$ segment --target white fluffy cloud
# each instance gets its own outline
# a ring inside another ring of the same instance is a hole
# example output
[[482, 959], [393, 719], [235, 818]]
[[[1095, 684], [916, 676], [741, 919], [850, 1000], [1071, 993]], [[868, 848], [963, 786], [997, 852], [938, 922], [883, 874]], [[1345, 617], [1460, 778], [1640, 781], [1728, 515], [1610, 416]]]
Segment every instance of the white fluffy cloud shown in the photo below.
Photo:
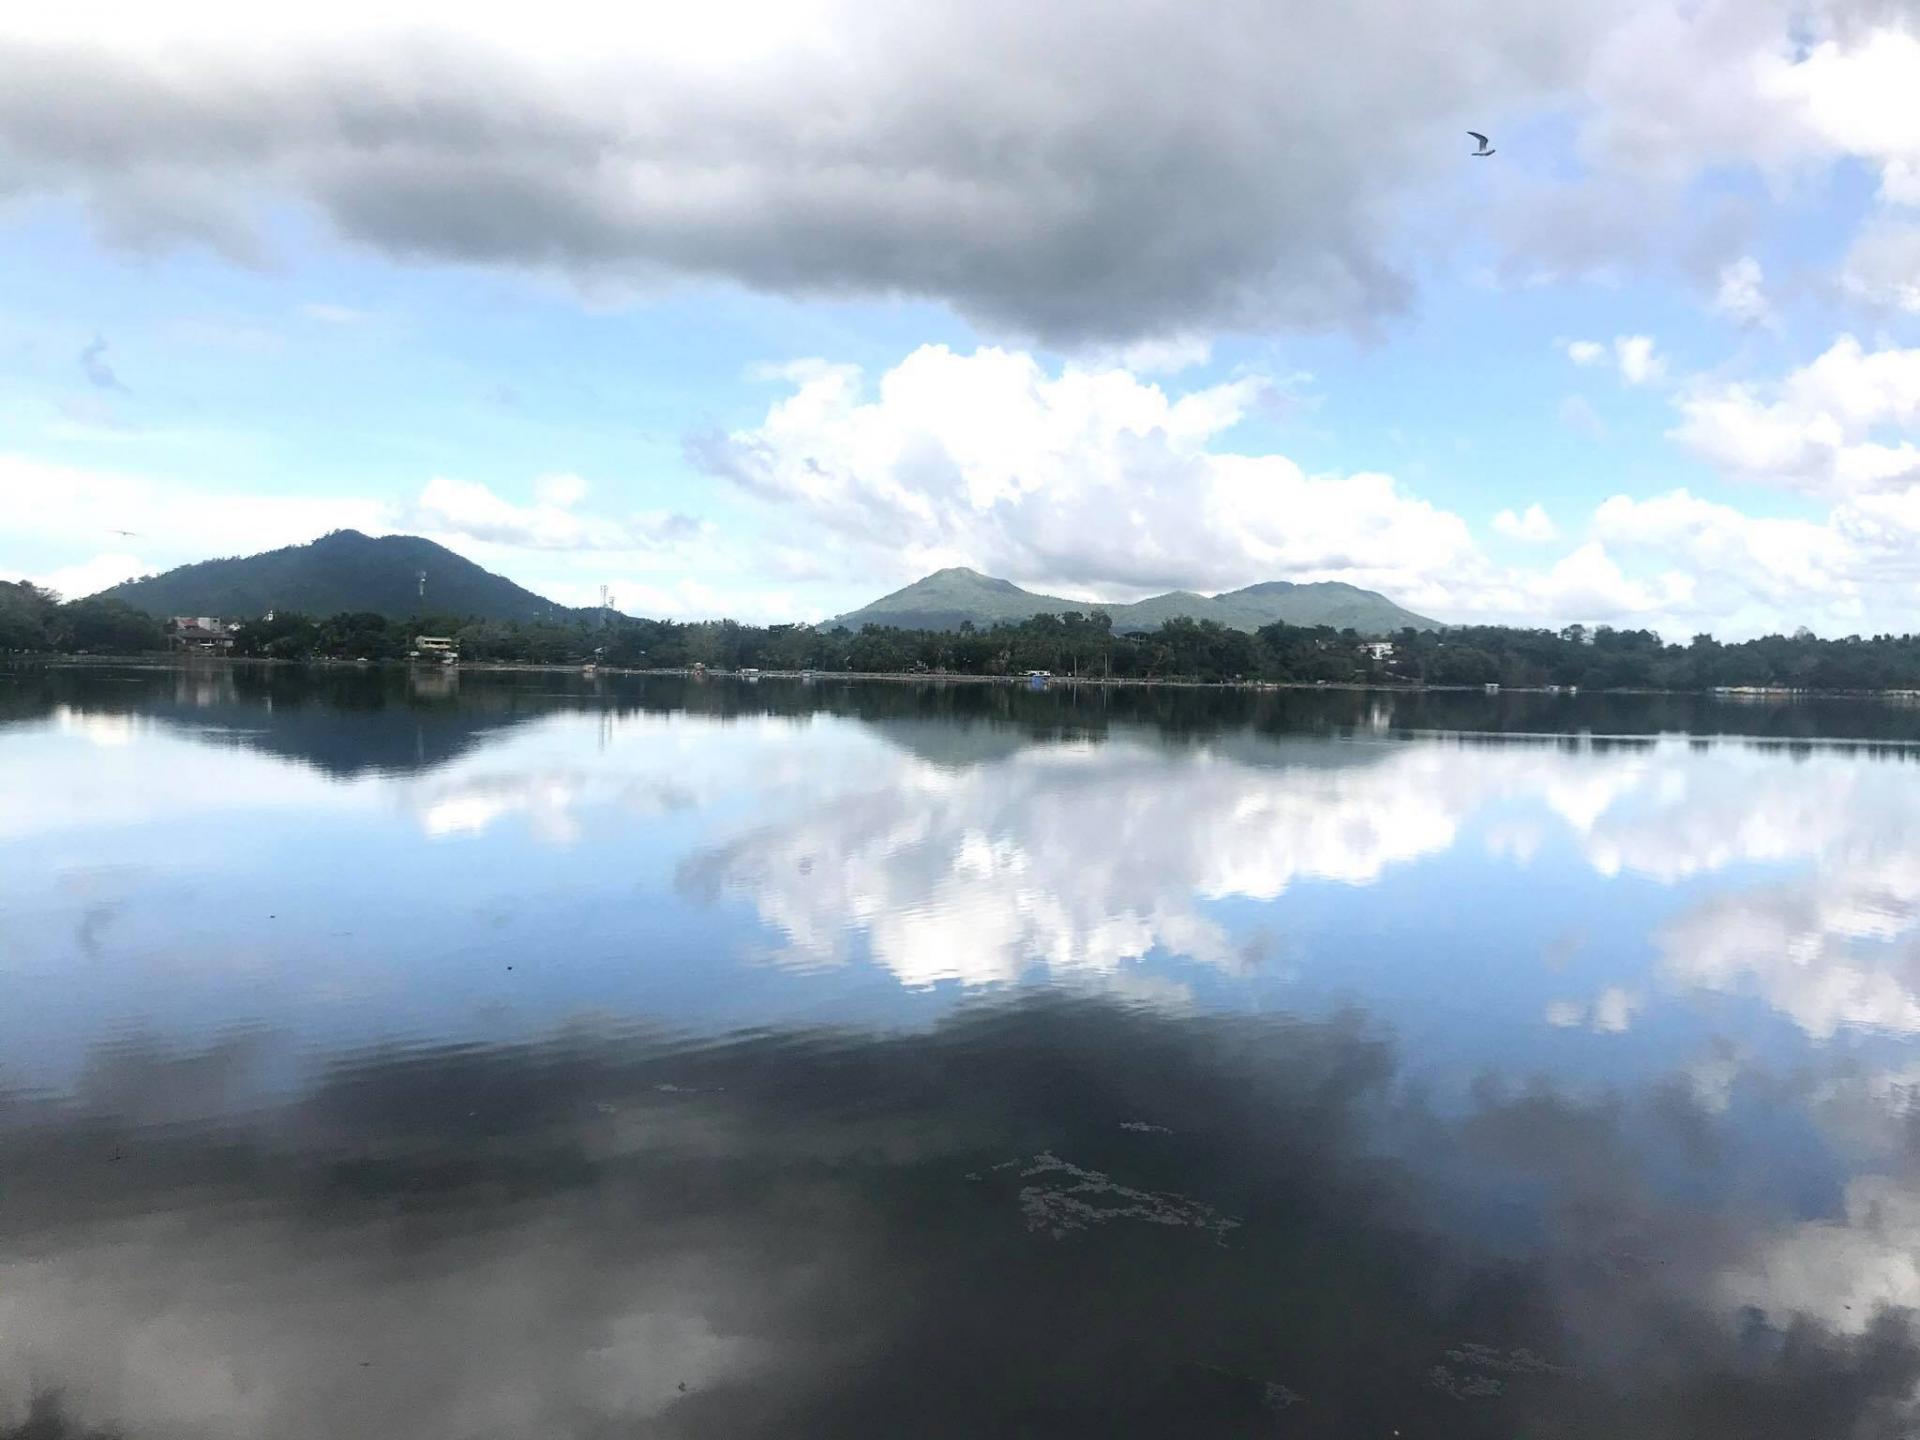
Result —
[[1662, 378], [1665, 372], [1665, 360], [1656, 353], [1655, 343], [1650, 336], [1636, 335], [1617, 338], [1614, 343], [1616, 361], [1622, 380], [1631, 385], [1647, 384]]
[[1911, 27], [1915, 17], [1908, 11], [1904, 25], [1898, 23], [1905, 6], [1896, 4], [1877, 7], [1893, 24], [1853, 26], [1850, 34], [1832, 36], [1813, 46], [1798, 64], [1778, 64], [1762, 79], [1763, 90], [1792, 106], [1811, 132], [1832, 149], [1879, 165], [1882, 197], [1899, 205], [1920, 205], [1920, 120], [1911, 98], [1920, 91], [1920, 36]]
[[1818, 358], [1772, 385], [1735, 384], [1702, 386], [1680, 401], [1681, 422], [1674, 435], [1683, 445], [1735, 477], [1833, 495], [1903, 488], [1920, 481], [1920, 448], [1907, 433], [1890, 442], [1880, 437], [1887, 430], [1911, 431], [1920, 426], [1920, 348], [1866, 350], [1854, 336], [1843, 336]]
[[[0, 496], [15, 501], [9, 540], [65, 562], [33, 564], [0, 552], [0, 565], [77, 595], [149, 568], [302, 542], [333, 528], [420, 531], [565, 604], [591, 604], [609, 583], [623, 609], [678, 618], [728, 614], [751, 621], [820, 617], [944, 565], [965, 564], [1041, 588], [1114, 601], [1175, 587], [1215, 591], [1271, 579], [1340, 579], [1381, 591], [1416, 610], [1454, 621], [1632, 624], [1680, 638], [1702, 628], [1730, 638], [1809, 624], [1827, 634], [1905, 627], [1920, 589], [1920, 467], [1920, 350], [1868, 350], [1849, 337], [1774, 384], [1692, 384], [1679, 390], [1677, 439], [1736, 479], [1778, 479], [1833, 496], [1821, 518], [1760, 517], [1682, 490], [1646, 497], [1614, 496], [1565, 533], [1538, 503], [1494, 515], [1492, 533], [1538, 546], [1537, 562], [1500, 567], [1480, 550], [1466, 522], [1383, 473], [1309, 474], [1284, 454], [1233, 449], [1234, 426], [1276, 392], [1260, 375], [1184, 389], [1116, 368], [1047, 365], [1025, 351], [923, 347], [872, 379], [850, 366], [803, 360], [767, 372], [789, 387], [756, 424], [689, 444], [695, 463], [735, 483], [726, 543], [713, 523], [669, 510], [618, 513], [584, 477], [561, 471], [533, 478], [523, 499], [457, 476], [432, 477], [409, 499], [264, 497], [0, 455]], [[1628, 335], [1590, 358], [1654, 375], [1662, 357]]]
[[[1624, 335], [1615, 338], [1611, 347], [1611, 354], [1620, 377], [1628, 385], [1643, 385], [1665, 377], [1666, 360], [1657, 353], [1655, 341], [1646, 335]], [[1603, 363], [1609, 355], [1609, 347], [1598, 340], [1572, 340], [1559, 343], [1573, 364], [1590, 367]]]
[[1594, 515], [1594, 533], [1614, 546], [1651, 550], [1685, 563], [1690, 571], [1745, 590], [1756, 598], [1778, 605], [1820, 606], [1854, 592], [1855, 552], [1832, 525], [1808, 521], [1751, 517], [1729, 506], [1709, 502], [1680, 490], [1642, 500], [1616, 495], [1602, 504]]
[[[1632, 624], [1683, 637], [1703, 628], [1731, 638], [1810, 624], [1829, 634], [1903, 626], [1920, 576], [1920, 483], [1851, 498], [1820, 518], [1757, 517], [1681, 490], [1643, 498], [1618, 495], [1599, 506], [1574, 547], [1530, 566], [1497, 567], [1479, 550], [1461, 517], [1433, 506], [1385, 475], [1308, 475], [1284, 455], [1234, 453], [1228, 432], [1264, 392], [1257, 377], [1180, 393], [1120, 370], [1049, 369], [1024, 352], [923, 347], [870, 384], [857, 368], [805, 361], [780, 371], [793, 389], [757, 425], [694, 445], [697, 460], [787, 515], [793, 531], [867, 578], [911, 579], [941, 566], [961, 563], [1036, 586], [1115, 600], [1170, 587], [1216, 591], [1271, 578], [1336, 578], [1378, 589], [1414, 609], [1452, 620]], [[1898, 391], [1902, 351], [1864, 357], [1844, 342], [1784, 388], [1783, 411], [1826, 393], [1857, 428], [1920, 403]], [[1698, 386], [1681, 393], [1682, 439], [1695, 451], [1731, 450], [1706, 424], [1737, 435], [1739, 422]], [[1625, 336], [1593, 355], [1644, 381], [1660, 375], [1664, 361], [1647, 337]], [[1562, 533], [1540, 504], [1495, 515], [1494, 533], [1547, 547]], [[1738, 403], [1766, 407], [1749, 390]]]
[[791, 371], [796, 388], [755, 427], [705, 441], [696, 451], [707, 466], [752, 494], [790, 508], [891, 574], [912, 575], [959, 562], [1025, 582], [1137, 592], [1179, 587], [1222, 589], [1277, 577], [1340, 578], [1399, 589], [1454, 572], [1475, 550], [1464, 521], [1406, 493], [1385, 474], [1310, 476], [1285, 456], [1234, 454], [1219, 442], [1261, 394], [1262, 381], [1242, 380], [1175, 396], [1124, 371], [1068, 368], [1054, 375], [1028, 354], [985, 348], [967, 356], [932, 345], [915, 351], [868, 389], [854, 368], [819, 364]]
[[1601, 161], [1659, 175], [1684, 176], [1713, 163], [1745, 163], [1779, 177], [1799, 166], [1850, 156], [1879, 169], [1882, 197], [1895, 204], [1920, 202], [1920, 130], [1907, 97], [1920, 92], [1920, 47], [1911, 6], [1898, 0], [1707, 0], [1703, 4], [1626, 6], [1594, 58], [1589, 78], [1591, 117], [1584, 139], [1589, 154]]
[[1493, 518], [1492, 525], [1496, 532], [1506, 537], [1532, 543], [1548, 542], [1557, 538], [1560, 532], [1542, 506], [1537, 501], [1519, 513], [1510, 508], [1499, 511]]

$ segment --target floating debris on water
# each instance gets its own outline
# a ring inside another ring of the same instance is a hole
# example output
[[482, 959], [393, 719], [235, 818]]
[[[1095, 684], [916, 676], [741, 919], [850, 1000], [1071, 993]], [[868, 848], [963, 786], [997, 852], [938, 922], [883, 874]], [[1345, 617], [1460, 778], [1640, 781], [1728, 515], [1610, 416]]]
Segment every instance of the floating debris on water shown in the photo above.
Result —
[[1567, 1368], [1550, 1362], [1530, 1349], [1523, 1347], [1505, 1351], [1479, 1343], [1468, 1342], [1446, 1352], [1448, 1358], [1458, 1364], [1514, 1374], [1549, 1374], [1562, 1375], [1571, 1373]]
[[1281, 1382], [1252, 1375], [1220, 1365], [1206, 1362], [1193, 1362], [1196, 1369], [1226, 1378], [1257, 1390], [1261, 1407], [1273, 1413], [1280, 1413], [1306, 1402], [1305, 1397]]
[[1464, 1400], [1495, 1397], [1504, 1393], [1505, 1383], [1489, 1376], [1475, 1375], [1456, 1376], [1447, 1366], [1436, 1365], [1427, 1373], [1430, 1385], [1458, 1400]]
[[1081, 1230], [1122, 1220], [1210, 1231], [1219, 1242], [1242, 1222], [1220, 1215], [1212, 1206], [1183, 1195], [1158, 1193], [1121, 1185], [1105, 1173], [1080, 1167], [1044, 1150], [1025, 1163], [1019, 1178], [1040, 1182], [1023, 1186], [1018, 1196], [1029, 1230], [1045, 1232], [1057, 1240]]
[[1296, 1405], [1305, 1403], [1304, 1397], [1283, 1384], [1271, 1380], [1264, 1382], [1262, 1400], [1263, 1405], [1268, 1409], [1275, 1412], [1283, 1412]]

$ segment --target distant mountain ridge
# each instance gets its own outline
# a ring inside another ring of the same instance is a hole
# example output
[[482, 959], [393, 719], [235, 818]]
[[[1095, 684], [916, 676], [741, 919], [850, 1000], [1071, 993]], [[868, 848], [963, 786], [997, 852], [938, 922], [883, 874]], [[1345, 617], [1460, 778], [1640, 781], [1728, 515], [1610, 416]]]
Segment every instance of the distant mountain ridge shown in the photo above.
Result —
[[[354, 530], [337, 530], [311, 542], [253, 555], [202, 561], [113, 587], [101, 593], [156, 616], [195, 615], [248, 618], [274, 610], [323, 616], [346, 612], [374, 612], [395, 620], [421, 613], [510, 621], [566, 619], [576, 612], [538, 595], [428, 539], [402, 535], [371, 537]], [[425, 572], [424, 601], [419, 577]]]
[[910, 629], [952, 630], [969, 621], [977, 628], [1024, 621], [1035, 615], [1099, 611], [1109, 616], [1117, 632], [1150, 631], [1175, 618], [1215, 621], [1229, 628], [1250, 631], [1278, 622], [1307, 627], [1325, 625], [1375, 635], [1392, 633], [1404, 628], [1439, 629], [1441, 623], [1403, 608], [1379, 593], [1339, 582], [1264, 582], [1214, 596], [1175, 591], [1123, 605], [1073, 600], [1027, 591], [1012, 582], [954, 566], [935, 573], [852, 612], [826, 622], [826, 628], [842, 625], [854, 630], [870, 624]]
[[[196, 562], [100, 592], [157, 617], [194, 614], [247, 619], [275, 610], [319, 616], [370, 611], [395, 620], [422, 614], [511, 621], [567, 620], [584, 613], [546, 599], [426, 538], [406, 535], [373, 536], [341, 529], [309, 542], [252, 555]], [[944, 569], [827, 624], [857, 629], [868, 624], [930, 630], [1022, 622], [1036, 614], [1099, 611], [1110, 616], [1117, 632], [1149, 631], [1176, 617], [1214, 621], [1247, 632], [1274, 622], [1385, 634], [1405, 628], [1436, 629], [1439, 623], [1399, 606], [1376, 592], [1337, 582], [1267, 582], [1214, 596], [1175, 591], [1129, 604], [1108, 604], [1044, 595], [964, 567]]]

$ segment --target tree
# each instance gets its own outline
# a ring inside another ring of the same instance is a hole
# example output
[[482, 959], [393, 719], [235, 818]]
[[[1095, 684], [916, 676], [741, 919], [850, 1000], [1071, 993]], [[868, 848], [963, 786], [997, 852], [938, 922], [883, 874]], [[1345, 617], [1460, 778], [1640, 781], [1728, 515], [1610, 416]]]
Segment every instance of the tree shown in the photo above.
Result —
[[95, 654], [135, 654], [163, 650], [166, 644], [164, 631], [156, 619], [122, 601], [89, 597], [60, 607], [52, 636], [56, 647], [65, 651]]
[[0, 582], [0, 651], [41, 652], [53, 647], [52, 631], [59, 605], [58, 596], [53, 592], [23, 580], [18, 582]]

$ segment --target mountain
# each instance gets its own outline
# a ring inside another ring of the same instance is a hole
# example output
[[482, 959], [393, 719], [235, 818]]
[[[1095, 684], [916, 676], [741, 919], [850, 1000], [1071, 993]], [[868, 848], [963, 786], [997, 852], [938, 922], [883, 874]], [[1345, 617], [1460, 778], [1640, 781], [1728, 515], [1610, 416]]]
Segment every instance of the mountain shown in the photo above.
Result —
[[[249, 556], [199, 562], [111, 588], [102, 593], [157, 616], [200, 614], [243, 619], [276, 610], [317, 615], [369, 611], [398, 619], [421, 613], [523, 621], [568, 616], [573, 613], [427, 539], [400, 535], [370, 537], [353, 530], [339, 530], [308, 543]], [[426, 575], [424, 604], [419, 590], [422, 571]]]
[[[422, 537], [398, 535], [375, 537], [342, 529], [305, 544], [254, 555], [198, 562], [101, 592], [155, 616], [198, 615], [245, 618], [276, 610], [322, 616], [365, 610], [400, 620], [421, 613], [509, 621], [564, 619], [576, 614]], [[857, 629], [870, 623], [912, 629], [956, 629], [965, 621], [980, 627], [1025, 621], [1038, 613], [1103, 611], [1121, 632], [1153, 630], [1171, 618], [1209, 619], [1247, 632], [1276, 621], [1305, 626], [1326, 625], [1379, 635], [1407, 627], [1435, 629], [1438, 623], [1406, 610], [1374, 592], [1335, 582], [1266, 582], [1212, 597], [1178, 590], [1130, 604], [1103, 604], [1042, 595], [964, 567], [937, 572], [828, 624]], [[424, 603], [420, 595], [421, 572], [426, 575]]]
[[1265, 582], [1211, 597], [1179, 590], [1125, 605], [1080, 601], [1028, 592], [1015, 584], [962, 567], [941, 570], [853, 612], [825, 623], [855, 630], [870, 624], [912, 629], [955, 629], [965, 620], [982, 629], [996, 623], [1024, 621], [1036, 614], [1100, 611], [1110, 616], [1118, 632], [1153, 630], [1173, 618], [1212, 620], [1230, 628], [1250, 631], [1275, 622], [1304, 626], [1326, 625], [1381, 635], [1405, 628], [1438, 629], [1440, 623], [1404, 609], [1378, 593], [1339, 582]]

